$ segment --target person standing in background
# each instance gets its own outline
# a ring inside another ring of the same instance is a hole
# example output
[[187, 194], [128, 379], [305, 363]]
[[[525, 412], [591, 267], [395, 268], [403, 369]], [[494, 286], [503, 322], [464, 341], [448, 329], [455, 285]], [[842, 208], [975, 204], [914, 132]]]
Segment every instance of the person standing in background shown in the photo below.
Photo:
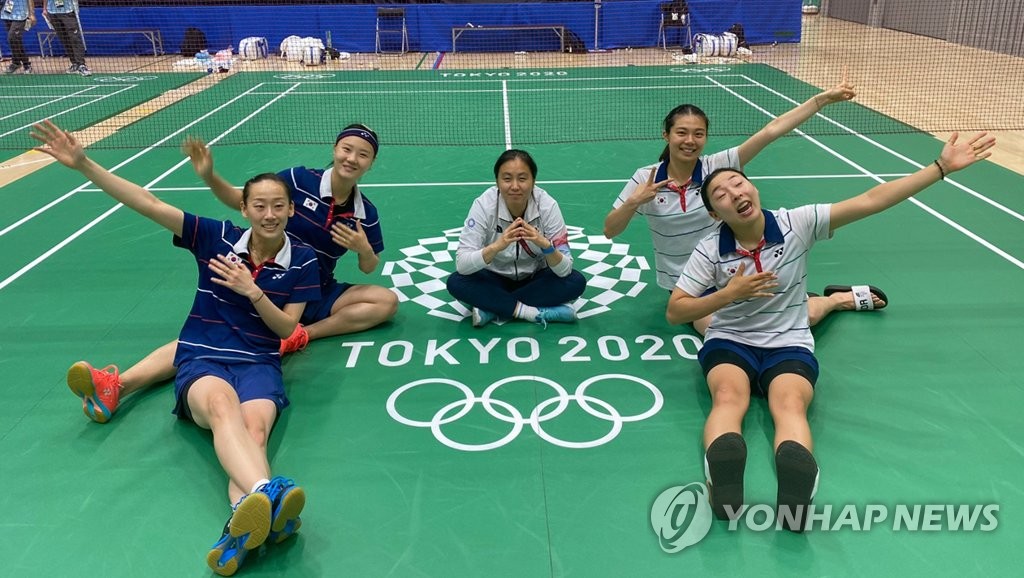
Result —
[[89, 77], [92, 73], [85, 63], [85, 46], [78, 16], [78, 7], [77, 0], [45, 0], [43, 7], [43, 16], [57, 35], [71, 64], [67, 70], [67, 74], [79, 74]]
[[7, 31], [7, 38], [12, 54], [12, 62], [3, 70], [3, 74], [12, 74], [22, 67], [25, 74], [32, 74], [32, 67], [24, 47], [23, 34], [32, 27], [36, 21], [34, 13], [34, 0], [3, 0], [0, 17], [3, 21]]

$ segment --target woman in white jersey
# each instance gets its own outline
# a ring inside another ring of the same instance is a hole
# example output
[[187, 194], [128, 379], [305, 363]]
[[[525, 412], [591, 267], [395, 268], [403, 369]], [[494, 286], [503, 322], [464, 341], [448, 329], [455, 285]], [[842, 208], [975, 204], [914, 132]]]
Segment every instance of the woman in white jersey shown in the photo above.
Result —
[[[706, 175], [719, 168], [741, 169], [766, 147], [810, 118], [828, 104], [849, 100], [856, 96], [853, 87], [844, 75], [842, 82], [834, 88], [819, 94], [773, 120], [739, 146], [708, 155], [703, 154], [709, 132], [709, 119], [701, 109], [691, 104], [678, 105], [665, 117], [663, 137], [667, 144], [657, 163], [639, 168], [618, 196], [605, 220], [604, 235], [611, 239], [623, 232], [635, 214], [644, 215], [650, 229], [655, 252], [655, 267], [659, 287], [671, 292], [683, 267], [697, 243], [716, 225], [700, 204], [699, 191]], [[852, 291], [836, 291], [830, 286], [825, 297], [813, 297], [810, 305], [811, 325], [815, 324], [833, 311], [856, 308]], [[880, 291], [870, 287], [870, 298], [862, 308], [871, 309], [886, 307], [885, 295]], [[704, 334], [709, 318], [695, 319], [693, 325], [699, 333]]]
[[537, 165], [527, 151], [512, 149], [501, 153], [494, 166], [495, 183], [474, 201], [460, 235], [456, 258], [457, 271], [449, 276], [446, 287], [454, 297], [472, 307], [472, 324], [481, 327], [496, 319], [520, 319], [545, 325], [550, 322], [575, 322], [576, 314], [572, 304], [585, 290], [586, 282], [582, 274], [572, 268], [573, 261], [569, 250], [567, 229], [558, 204], [545, 190], [535, 186]]
[[704, 427], [705, 467], [713, 510], [718, 518], [736, 518], [743, 504], [743, 477], [747, 450], [740, 432], [752, 393], [766, 398], [775, 426], [774, 446], [778, 485], [778, 520], [792, 531], [802, 531], [811, 500], [817, 487], [818, 468], [813, 456], [811, 434], [806, 412], [813, 396], [819, 366], [814, 356], [806, 290], [806, 261], [809, 248], [818, 240], [829, 239], [836, 229], [894, 206], [951, 173], [989, 156], [995, 139], [982, 132], [961, 142], [955, 132], [935, 162], [908, 176], [879, 185], [855, 197], [833, 204], [808, 205], [791, 210], [762, 211], [758, 191], [738, 168], [721, 168], [709, 174], [700, 190], [701, 200], [711, 218], [722, 223], [697, 245], [679, 277], [665, 315], [672, 325], [712, 317], [699, 357], [713, 402]]

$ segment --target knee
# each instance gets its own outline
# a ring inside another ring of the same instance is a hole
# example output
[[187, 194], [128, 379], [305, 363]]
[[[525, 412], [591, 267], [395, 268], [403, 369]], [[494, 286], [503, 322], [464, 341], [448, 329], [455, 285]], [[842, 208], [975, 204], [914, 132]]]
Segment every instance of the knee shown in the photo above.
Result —
[[574, 292], [578, 292], [579, 296], [586, 290], [586, 279], [580, 272], [574, 269], [570, 274], [568, 281], [570, 286]]
[[749, 405], [749, 399], [750, 395], [748, 389], [735, 384], [724, 384], [714, 388], [712, 392], [712, 400], [715, 407], [727, 408], [737, 410], [745, 411]]
[[263, 422], [246, 423], [246, 430], [254, 441], [258, 444], [261, 449], [265, 450], [269, 434], [269, 430]]
[[770, 404], [772, 413], [777, 416], [785, 416], [794, 417], [805, 416], [808, 404], [808, 400], [802, 395], [797, 392], [788, 392], [773, 397]]
[[212, 426], [217, 424], [221, 424], [235, 416], [240, 415], [239, 410], [240, 406], [237, 398], [232, 392], [222, 391], [217, 391], [209, 394], [204, 402], [206, 416]]
[[392, 291], [385, 289], [382, 299], [382, 306], [385, 310], [386, 315], [386, 319], [390, 320], [397, 314], [399, 303], [398, 296]]

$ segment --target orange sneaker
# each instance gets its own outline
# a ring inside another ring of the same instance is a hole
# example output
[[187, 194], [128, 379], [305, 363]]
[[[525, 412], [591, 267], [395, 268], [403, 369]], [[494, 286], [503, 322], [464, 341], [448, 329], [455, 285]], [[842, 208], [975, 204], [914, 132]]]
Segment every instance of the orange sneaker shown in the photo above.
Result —
[[281, 341], [279, 352], [282, 356], [288, 354], [303, 350], [307, 345], [309, 341], [309, 337], [307, 332], [301, 324], [297, 324], [295, 330], [288, 338]]
[[83, 411], [87, 417], [99, 423], [105, 423], [109, 421], [118, 406], [121, 386], [118, 368], [112, 364], [100, 370], [95, 369], [88, 362], [78, 361], [71, 366], [67, 373], [67, 383], [72, 392], [81, 398], [83, 403]]

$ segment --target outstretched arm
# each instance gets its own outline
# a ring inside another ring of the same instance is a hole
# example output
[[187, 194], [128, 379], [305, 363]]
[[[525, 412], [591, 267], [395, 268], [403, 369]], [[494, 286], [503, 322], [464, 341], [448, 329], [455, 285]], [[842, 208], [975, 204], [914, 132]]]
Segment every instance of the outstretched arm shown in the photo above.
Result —
[[951, 173], [962, 169], [991, 155], [990, 149], [995, 145], [995, 138], [984, 132], [976, 134], [967, 140], [958, 142], [959, 134], [954, 132], [943, 148], [939, 159], [910, 175], [888, 182], [880, 184], [857, 196], [832, 205], [830, 216], [830, 227], [833, 231], [847, 224], [885, 210], [912, 196]]
[[44, 144], [34, 149], [54, 157], [60, 163], [81, 173], [114, 199], [180, 236], [182, 232], [184, 215], [181, 210], [166, 203], [159, 199], [149, 191], [138, 185], [111, 173], [88, 157], [79, 141], [71, 133], [59, 128], [49, 120], [34, 125], [30, 136]]
[[836, 87], [818, 94], [791, 110], [777, 117], [743, 143], [738, 149], [741, 168], [748, 163], [770, 144], [799, 126], [829, 104], [849, 100], [855, 96], [853, 85], [848, 79], [844, 68], [842, 80]]
[[234, 187], [214, 171], [212, 155], [209, 148], [205, 142], [196, 137], [188, 136], [182, 145], [182, 151], [190, 158], [195, 172], [213, 192], [220, 201], [232, 209], [239, 209], [243, 196], [241, 190]]

